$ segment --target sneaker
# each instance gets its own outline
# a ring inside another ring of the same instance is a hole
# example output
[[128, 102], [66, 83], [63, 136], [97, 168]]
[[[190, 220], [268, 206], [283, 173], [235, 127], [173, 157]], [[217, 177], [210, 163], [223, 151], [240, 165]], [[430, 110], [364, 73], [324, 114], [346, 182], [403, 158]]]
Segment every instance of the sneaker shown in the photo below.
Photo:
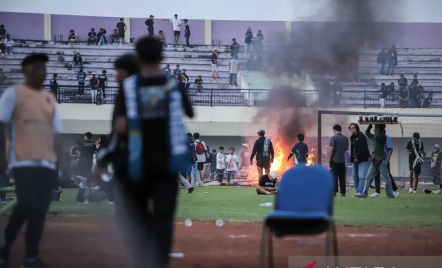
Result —
[[414, 189], [412, 188], [410, 188], [409, 191], [409, 193], [413, 193]]
[[48, 268], [48, 266], [41, 260], [37, 258], [27, 258], [24, 263], [23, 268]]
[[361, 194], [357, 194], [356, 197], [361, 198], [367, 198], [365, 195]]
[[345, 194], [341, 194], [341, 197], [346, 197], [346, 195]]
[[192, 187], [188, 189], [188, 194], [191, 194], [194, 190], [196, 188]]
[[372, 194], [371, 193], [370, 197], [379, 197], [380, 195], [380, 194], [376, 192]]
[[88, 204], [89, 203], [88, 199], [85, 199], [84, 204]]
[[399, 193], [398, 191], [393, 191], [394, 196], [396, 197], [400, 194]]
[[354, 197], [358, 197], [359, 194], [360, 196], [360, 193], [357, 193], [352, 196]]
[[416, 194], [417, 193], [415, 189], [414, 191], [413, 189], [412, 194]]
[[270, 195], [272, 194], [268, 191], [267, 190], [266, 195]]

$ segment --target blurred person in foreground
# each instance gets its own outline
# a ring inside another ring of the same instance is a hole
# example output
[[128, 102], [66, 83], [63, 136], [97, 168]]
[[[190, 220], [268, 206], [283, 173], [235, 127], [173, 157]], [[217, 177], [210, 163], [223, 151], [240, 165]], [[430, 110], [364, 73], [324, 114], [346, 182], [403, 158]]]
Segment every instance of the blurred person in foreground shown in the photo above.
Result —
[[23, 267], [40, 268], [48, 267], [38, 257], [38, 246], [43, 233], [46, 214], [52, 197], [54, 181], [57, 176], [55, 163], [57, 158], [63, 173], [67, 172], [66, 161], [62, 158], [64, 155], [59, 134], [63, 131], [62, 122], [60, 118], [54, 96], [43, 89], [42, 85], [46, 77], [46, 64], [48, 57], [43, 54], [32, 54], [23, 59], [21, 66], [25, 80], [24, 84], [17, 85], [5, 91], [0, 100], [0, 175], [7, 169], [5, 135], [5, 128], [8, 124], [11, 137], [9, 144], [10, 159], [9, 166], [14, 175], [17, 198], [17, 204], [13, 211], [5, 230], [5, 243], [0, 252], [0, 267], [8, 267], [8, 260], [10, 256], [10, 250], [23, 224], [27, 221], [26, 238], [26, 255]]
[[[152, 37], [145, 37], [138, 41], [136, 48], [140, 64], [140, 72], [125, 79], [117, 98], [115, 107], [113, 131], [118, 139], [112, 138], [108, 145], [107, 151], [116, 150], [111, 156], [115, 168], [115, 176], [119, 183], [119, 200], [116, 200], [118, 218], [122, 220], [122, 227], [128, 243], [136, 267], [168, 267], [169, 261], [169, 255], [172, 245], [173, 219], [178, 190], [177, 185], [178, 172], [190, 172], [190, 165], [187, 154], [188, 140], [183, 120], [185, 115], [193, 118], [193, 110], [182, 86], [173, 80], [166, 77], [160, 67], [163, 46], [160, 41]], [[98, 161], [103, 161], [106, 150], [101, 150], [98, 156]]]

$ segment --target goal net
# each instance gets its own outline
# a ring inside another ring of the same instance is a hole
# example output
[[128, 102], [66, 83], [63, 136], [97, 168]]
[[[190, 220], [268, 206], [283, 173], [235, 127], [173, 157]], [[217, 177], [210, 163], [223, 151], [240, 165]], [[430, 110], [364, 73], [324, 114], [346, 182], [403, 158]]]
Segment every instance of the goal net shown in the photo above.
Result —
[[[421, 173], [419, 177], [419, 183], [434, 184], [439, 185], [441, 178], [441, 167], [442, 153], [437, 153], [437, 147], [442, 147], [442, 114], [406, 113], [389, 113], [349, 111], [338, 111], [318, 110], [318, 151], [322, 153], [322, 157], [318, 157], [318, 161], [324, 166], [328, 166], [329, 143], [330, 139], [334, 134], [332, 129], [333, 125], [338, 124], [342, 126], [342, 133], [348, 137], [352, 136], [351, 135], [348, 128], [351, 123], [358, 123], [360, 127], [360, 131], [364, 133], [368, 126], [368, 122], [359, 123], [359, 119], [379, 117], [396, 118], [398, 122], [385, 122], [387, 135], [391, 137], [393, 145], [393, 152], [390, 163], [390, 171], [399, 186], [408, 186], [410, 173], [409, 168], [409, 157], [406, 150], [408, 142], [412, 141], [414, 133], [418, 133], [426, 155], [422, 156]], [[347, 165], [347, 185], [353, 185], [352, 172], [351, 164], [348, 158]], [[373, 142], [368, 139], [369, 150], [373, 150]]]

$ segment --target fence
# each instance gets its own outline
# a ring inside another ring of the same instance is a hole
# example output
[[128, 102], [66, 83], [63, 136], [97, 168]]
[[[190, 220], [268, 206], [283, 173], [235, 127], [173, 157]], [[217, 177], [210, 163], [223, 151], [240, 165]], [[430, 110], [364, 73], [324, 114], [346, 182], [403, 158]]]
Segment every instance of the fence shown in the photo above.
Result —
[[[381, 108], [380, 93], [375, 91], [342, 91], [340, 95], [335, 95], [323, 91], [315, 90], [297, 90], [290, 101], [294, 107], [339, 107], [372, 108]], [[204, 89], [200, 90], [188, 89], [187, 94], [192, 105], [197, 106], [222, 106], [257, 107], [267, 105], [269, 90], [258, 90]], [[78, 86], [59, 86], [56, 98], [59, 103], [107, 104], [114, 104], [118, 94], [118, 87], [109, 87], [105, 89], [105, 95], [101, 90], [91, 89], [86, 86], [84, 92], [79, 92]], [[442, 91], [426, 91], [422, 96], [420, 99], [415, 101], [415, 105], [410, 107], [410, 102], [406, 101], [400, 101], [400, 92], [396, 92], [389, 94], [385, 102], [385, 108], [421, 108], [424, 94], [427, 98], [429, 93], [433, 93], [433, 98], [429, 108], [442, 108]], [[7, 87], [0, 87], [0, 95], [1, 95]], [[44, 86], [45, 89], [49, 91], [49, 86]]]

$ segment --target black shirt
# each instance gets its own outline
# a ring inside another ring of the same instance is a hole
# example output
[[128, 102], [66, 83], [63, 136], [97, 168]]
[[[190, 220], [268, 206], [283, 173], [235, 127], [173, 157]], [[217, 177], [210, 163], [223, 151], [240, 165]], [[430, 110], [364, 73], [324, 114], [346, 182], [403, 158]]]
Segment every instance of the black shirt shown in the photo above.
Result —
[[74, 40], [75, 42], [76, 36], [75, 34], [70, 34], [69, 38], [70, 42], [72, 40]]
[[190, 36], [190, 28], [188, 24], [186, 24], [185, 27], [185, 34], [186, 38], [188, 36]]
[[387, 53], [386, 53], [382, 51], [382, 52], [379, 53], [377, 58], [377, 62], [380, 63], [381, 63], [385, 64], [387, 59]]
[[381, 95], [380, 98], [385, 99], [386, 99], [389, 93], [389, 91], [387, 87], [381, 87], [380, 91]]
[[246, 36], [245, 41], [246, 44], [251, 43], [253, 38], [253, 34], [252, 31], [247, 31], [245, 35]]
[[98, 81], [98, 79], [94, 77], [90, 79], [90, 82], [89, 80], [92, 89], [96, 89]]
[[[169, 145], [169, 121], [167, 117], [158, 117], [156, 118], [146, 119], [142, 119], [141, 125], [143, 150], [143, 159], [145, 174], [149, 172], [159, 172], [164, 173], [168, 168], [170, 152]], [[124, 90], [119, 90], [114, 110], [114, 117], [122, 116], [126, 117], [126, 106], [124, 94]], [[159, 77], [145, 78], [139, 78], [139, 87], [161, 86], [167, 83], [167, 80], [165, 76], [157, 76]], [[178, 84], [181, 94], [183, 103], [182, 104], [185, 112], [189, 117], [193, 117], [193, 111], [188, 98], [185, 93], [185, 90], [181, 84]], [[152, 108], [159, 111], [164, 110], [168, 115], [168, 105], [158, 101], [156, 105]]]
[[82, 57], [80, 56], [81, 57], [74, 56], [73, 58], [73, 62], [75, 62], [77, 64], [82, 62]]
[[407, 86], [408, 82], [406, 78], [401, 79], [403, 78], [399, 79], [398, 81], [398, 85], [401, 86]]
[[147, 19], [145, 22], [145, 23], [148, 27], [153, 29], [154, 27], [154, 20], [152, 19]]
[[399, 94], [400, 94], [400, 96], [404, 101], [408, 96], [408, 92], [404, 90], [401, 90]]
[[273, 159], [274, 154], [274, 150], [271, 140], [268, 149], [269, 156], [267, 157], [263, 156], [265, 137], [259, 137], [255, 142], [250, 159], [251, 162], [255, 156], [256, 154], [256, 159], [258, 160], [264, 158], [268, 158]]
[[214, 53], [213, 52], [211, 57], [212, 61], [212, 64], [216, 64], [217, 62], [217, 55]]
[[81, 161], [91, 160], [92, 162], [94, 151], [95, 153], [96, 147], [95, 143], [89, 140], [85, 140], [82, 145], [78, 150], [81, 152], [79, 161], [80, 160]]
[[120, 21], [120, 23], [119, 21], [116, 25], [117, 30], [118, 28], [118, 33], [121, 34], [123, 34], [125, 32], [124, 29], [126, 25], [125, 24], [125, 23]]
[[0, 35], [5, 35], [6, 33], [6, 29], [0, 29]]
[[101, 86], [102, 87], [106, 85], [107, 77], [105, 74], [101, 74], [98, 76], [99, 86]]
[[95, 39], [97, 35], [97, 33], [95, 32], [90, 32], [89, 31], [88, 36], [90, 39]]
[[58, 84], [56, 78], [52, 78], [50, 81], [50, 89], [52, 90], [56, 90], [58, 88]]
[[413, 79], [412, 84], [414, 84], [418, 85], [419, 83], [418, 79]]
[[425, 98], [425, 99], [422, 105], [422, 108], [429, 108], [430, 106], [430, 102], [432, 101], [432, 97], [429, 97]]
[[358, 134], [353, 135], [350, 137], [351, 145], [351, 151], [350, 149], [351, 155], [351, 162], [354, 162], [354, 159], [358, 159], [359, 162], [367, 162], [370, 157], [370, 152], [369, 150], [366, 136], [361, 132], [356, 133]]
[[274, 188], [276, 184], [276, 180], [271, 181], [268, 176], [267, 174], [262, 176], [261, 176], [259, 180], [259, 186], [264, 187], [270, 187]]
[[196, 86], [202, 86], [203, 82], [203, 80], [201, 79], [195, 79], [194, 83], [195, 83]]
[[[406, 149], [410, 151], [412, 153], [409, 155], [409, 159], [414, 161], [414, 160], [416, 157], [415, 150], [414, 152], [412, 141], [409, 141], [407, 144], [407, 145]], [[422, 156], [422, 151], [424, 150], [424, 146], [422, 142], [419, 142], [419, 144], [416, 144], [415, 142], [416, 151], [418, 152], [419, 156]], [[419, 145], [420, 144], [420, 147]]]

